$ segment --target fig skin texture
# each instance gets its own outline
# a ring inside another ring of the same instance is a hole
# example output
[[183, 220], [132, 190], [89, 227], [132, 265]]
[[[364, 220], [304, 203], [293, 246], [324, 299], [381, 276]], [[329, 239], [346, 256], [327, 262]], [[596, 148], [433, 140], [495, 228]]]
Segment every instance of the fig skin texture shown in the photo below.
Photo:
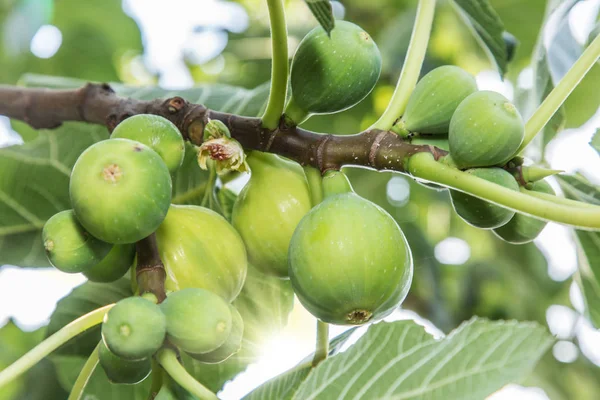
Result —
[[205, 289], [189, 288], [168, 294], [167, 299], [160, 304], [160, 308], [166, 317], [167, 325], [167, 336], [170, 341], [184, 351], [190, 353], [207, 353], [215, 350], [225, 343], [232, 330], [232, 315], [228, 304], [219, 296]]
[[216, 349], [210, 352], [197, 354], [191, 353], [187, 353], [193, 358], [204, 363], [216, 364], [224, 361], [238, 352], [241, 348], [244, 330], [244, 323], [241, 315], [233, 305], [229, 305], [232, 317], [232, 326], [230, 334], [224, 343]]
[[445, 134], [449, 132], [450, 121], [456, 109], [465, 98], [477, 91], [477, 85], [473, 76], [457, 66], [447, 65], [435, 69], [426, 74], [417, 84], [409, 99], [405, 112], [400, 121], [404, 128], [410, 132], [416, 132], [430, 134]]
[[121, 122], [112, 132], [111, 138], [121, 138], [130, 139], [142, 143], [151, 148], [160, 155], [171, 173], [175, 173], [181, 165], [183, 161], [185, 153], [185, 146], [183, 138], [180, 132], [176, 126], [168, 120], [160, 116], [148, 114], [140, 114], [128, 118]]
[[377, 82], [381, 72], [381, 53], [373, 40], [361, 27], [346, 21], [337, 21], [329, 36], [321, 26], [315, 28], [306, 35], [298, 46], [291, 65], [291, 83], [292, 97], [285, 113], [298, 125], [310, 114], [325, 114], [338, 112], [350, 108], [366, 97], [372, 90]]
[[[450, 195], [454, 209], [459, 216], [466, 222], [475, 227], [483, 229], [493, 229], [505, 225], [515, 215], [514, 211], [492, 204], [488, 202], [458, 191], [450, 190]], [[505, 187], [512, 190], [519, 191], [519, 185], [513, 176], [505, 170], [500, 168], [477, 168], [464, 171], [478, 177]]]
[[[505, 241], [514, 244], [524, 244], [533, 241], [541, 232], [547, 224], [547, 221], [544, 221], [518, 213], [515, 213], [512, 219], [506, 224], [498, 228], [493, 230], [494, 234]], [[533, 183], [530, 190], [548, 194], [555, 195], [555, 193], [551, 186], [544, 180], [540, 180]]]
[[452, 158], [456, 165], [461, 169], [478, 167], [502, 166], [513, 157], [524, 139], [524, 123], [516, 107], [500, 94], [492, 91], [479, 91], [470, 95], [460, 103], [452, 117], [450, 124], [449, 137], [449, 147]]
[[130, 297], [120, 301], [106, 314], [102, 326], [102, 339], [110, 351], [117, 356], [129, 360], [140, 360], [152, 356], [162, 345], [165, 339], [167, 322], [165, 316], [161, 311], [160, 307], [152, 302], [141, 297]]
[[358, 325], [382, 318], [392, 312], [406, 298], [412, 279], [413, 269], [411, 252], [404, 235], [394, 219], [382, 208], [352, 192], [335, 194], [336, 190], [303, 218], [293, 236], [289, 251], [289, 275], [295, 292], [303, 306], [316, 317], [325, 322], [340, 325]]
[[114, 245], [106, 257], [103, 258], [100, 262], [82, 273], [92, 282], [107, 283], [113, 282], [124, 276], [133, 264], [136, 252], [135, 245], [131, 244], [124, 245]]
[[240, 234], [245, 243], [249, 261], [263, 273], [287, 278], [288, 250], [290, 241], [296, 227], [304, 215], [310, 211], [311, 206], [308, 185], [304, 172], [298, 164], [282, 159], [274, 154], [262, 153], [253, 151], [247, 159], [252, 172], [250, 180], [242, 190], [234, 205], [232, 213], [232, 224]]
[[96, 238], [84, 229], [75, 216], [73, 210], [65, 210], [54, 215], [45, 223], [42, 233], [42, 238], [48, 260], [56, 268], [67, 273], [77, 273], [87, 271], [102, 260], [109, 252], [112, 246], [108, 243], [102, 241]]
[[70, 183], [70, 198], [75, 214], [86, 230], [96, 237], [109, 243], [118, 244], [134, 243], [148, 236], [155, 231], [166, 216], [171, 199], [171, 179], [168, 169], [158, 154], [143, 144], [127, 139], [116, 138], [98, 142], [83, 152], [73, 167]]
[[186, 288], [201, 288], [206, 289], [222, 297], [225, 301], [230, 302], [237, 297], [244, 283], [247, 272], [247, 256], [243, 241], [237, 231], [220, 215], [213, 211], [206, 208], [195, 206], [179, 206], [173, 205], [169, 210], [167, 217], [156, 232], [159, 252], [167, 274], [165, 286], [168, 291], [176, 291]]
[[136, 384], [141, 382], [148, 377], [151, 371], [151, 362], [149, 358], [145, 358], [141, 360], [130, 361], [119, 357], [114, 354], [107, 348], [105, 344], [101, 341], [98, 349], [99, 355], [99, 362], [109, 381], [115, 384]]

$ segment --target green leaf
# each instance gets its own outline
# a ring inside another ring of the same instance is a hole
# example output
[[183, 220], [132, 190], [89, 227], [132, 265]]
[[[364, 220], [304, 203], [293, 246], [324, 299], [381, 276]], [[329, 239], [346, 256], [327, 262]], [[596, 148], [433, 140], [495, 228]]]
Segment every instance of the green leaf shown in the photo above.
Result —
[[329, 34], [334, 28], [335, 24], [335, 20], [333, 14], [331, 2], [328, 0], [304, 0], [314, 16], [325, 31]]
[[[578, 249], [578, 254], [579, 282], [585, 299], [587, 314], [594, 325], [600, 329], [600, 232], [576, 230], [576, 234]], [[557, 177], [561, 187], [566, 197], [572, 199], [586, 202], [592, 204], [600, 205], [600, 187], [596, 186], [591, 183], [581, 175], [569, 176], [561, 176]]]
[[[0, 246], [0, 264], [10, 264], [26, 267], [36, 267], [49, 266], [41, 241], [41, 230], [46, 220], [58, 212], [70, 208], [68, 187], [71, 169], [80, 154], [95, 142], [109, 138], [107, 130], [103, 126], [74, 122], [66, 123], [54, 130], [34, 130], [22, 123], [13, 121], [13, 127], [26, 138], [36, 138], [24, 144], [0, 149]], [[152, 87], [148, 88], [130, 87], [116, 84], [112, 86], [120, 95], [143, 99], [151, 99], [179, 95], [192, 102], [201, 103], [212, 109], [241, 115], [254, 116], [260, 114], [265, 106], [269, 88], [266, 84], [250, 90], [223, 85], [206, 85], [177, 92], [168, 92], [163, 89]], [[198, 167], [193, 146], [187, 145], [184, 163], [173, 179], [173, 203], [199, 204], [204, 194], [207, 173]], [[21, 80], [24, 85], [32, 87], [73, 88], [81, 86], [86, 82], [82, 80], [27, 74]]]
[[499, 71], [503, 75], [507, 72], [508, 56], [508, 49], [503, 37], [505, 29], [502, 21], [491, 5], [488, 0], [454, 0], [454, 3], [458, 6], [459, 12], [464, 19], [468, 26], [472, 29], [475, 36], [489, 55], [494, 61]]
[[217, 392], [221, 389], [224, 383], [230, 380], [245, 369], [251, 363], [256, 361], [261, 354], [264, 346], [268, 344], [269, 338], [281, 331], [287, 323], [288, 316], [293, 307], [294, 295], [289, 281], [265, 275], [250, 266], [246, 281], [240, 295], [234, 300], [233, 304], [239, 311], [244, 321], [244, 335], [241, 351], [224, 362], [217, 364], [205, 364], [198, 362], [186, 355], [182, 355], [185, 366], [194, 376], [211, 390]]
[[600, 155], [600, 129], [597, 129], [591, 140], [590, 144]]
[[[0, 391], [0, 400], [15, 400], [19, 399], [36, 400], [66, 398], [67, 394], [60, 386], [54, 366], [49, 360], [42, 360], [24, 374], [5, 386]], [[43, 340], [45, 328], [41, 328], [35, 331], [29, 332], [25, 332], [21, 330], [11, 321], [10, 321], [0, 329], [0, 371], [7, 367]]]
[[[77, 287], [68, 295], [59, 301], [55, 310], [50, 319], [47, 334], [49, 336], [56, 332], [72, 321], [98, 308], [118, 301], [132, 295], [131, 286], [130, 282], [128, 278], [122, 278], [119, 280], [110, 284], [102, 283], [87, 282]], [[100, 339], [100, 325], [80, 335], [60, 348], [57, 352], [64, 355], [71, 355], [88, 356], [96, 346]]]
[[295, 394], [294, 399], [300, 400], [341, 398], [346, 399], [382, 398], [407, 399], [435, 399], [454, 400], [482, 399], [509, 383], [522, 379], [533, 367], [554, 341], [546, 329], [536, 323], [500, 322], [472, 319], [459, 327], [443, 339], [436, 340], [421, 327], [412, 321], [374, 324], [360, 340], [347, 351], [324, 361], [313, 371]]
[[307, 365], [301, 368], [288, 371], [267, 382], [259, 387], [243, 398], [243, 400], [291, 400], [293, 397], [298, 387], [306, 378], [311, 370], [311, 365]]

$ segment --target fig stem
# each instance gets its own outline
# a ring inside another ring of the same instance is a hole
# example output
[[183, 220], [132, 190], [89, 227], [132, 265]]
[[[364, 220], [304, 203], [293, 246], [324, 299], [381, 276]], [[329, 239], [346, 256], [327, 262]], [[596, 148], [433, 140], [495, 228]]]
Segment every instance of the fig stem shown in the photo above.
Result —
[[316, 348], [314, 357], [312, 362], [312, 366], [316, 367], [319, 363], [327, 358], [329, 351], [329, 324], [325, 323], [320, 320], [317, 320], [317, 327]]
[[217, 396], [203, 385], [192, 377], [180, 363], [178, 360], [176, 352], [170, 348], [163, 348], [156, 353], [156, 358], [165, 371], [170, 375], [172, 379], [189, 392], [202, 400], [218, 400]]
[[587, 73], [593, 66], [600, 56], [600, 34], [592, 42], [562, 78], [556, 86], [547, 96], [525, 124], [525, 138], [516, 154], [521, 152], [535, 137], [544, 127], [565, 101]]
[[592, 209], [597, 207], [595, 205], [565, 198], [541, 192], [534, 191], [521, 187], [521, 192], [526, 193], [531, 196], [550, 201], [556, 203], [562, 204], [573, 207], [583, 208], [587, 208]]
[[160, 258], [155, 232], [149, 236], [136, 243], [137, 262], [136, 269], [136, 278], [138, 285], [140, 295], [147, 293], [151, 293], [155, 295], [159, 304], [166, 298], [165, 285], [166, 274], [163, 262]]
[[271, 82], [269, 97], [266, 109], [262, 117], [262, 126], [270, 130], [277, 128], [285, 104], [289, 71], [288, 47], [287, 28], [283, 0], [267, 0], [269, 12], [271, 33], [272, 61]]
[[419, 153], [410, 157], [408, 164], [408, 169], [411, 175], [463, 192], [492, 203], [542, 220], [547, 220], [571, 225], [580, 229], [591, 230], [600, 230], [600, 206], [585, 207], [565, 204], [553, 201], [526, 193], [516, 192], [459, 170], [447, 166], [435, 160], [430, 153]]
[[385, 111], [376, 122], [372, 125], [370, 129], [375, 129], [390, 130], [394, 123], [404, 112], [410, 96], [415, 87], [418, 80], [427, 49], [434, 16], [436, 0], [419, 0], [415, 22], [405, 60], [401, 73], [394, 92], [390, 101]]
[[311, 203], [312, 207], [318, 205], [323, 199], [322, 175], [319, 170], [313, 167], [309, 166], [305, 166], [304, 169], [305, 175], [307, 179], [310, 195]]
[[80, 372], [75, 382], [67, 400], [77, 400], [81, 399], [85, 388], [88, 382], [95, 370], [99, 362], [99, 352], [100, 342], [94, 349], [85, 363]]
[[17, 378], [31, 368], [45, 357], [65, 343], [79, 334], [92, 327], [101, 323], [105, 315], [115, 304], [110, 304], [97, 309], [73, 321], [40, 343], [4, 370], [0, 372], [0, 388]]
[[322, 180], [323, 192], [324, 197], [326, 198], [345, 193], [350, 193], [354, 191], [347, 177], [343, 172], [339, 171], [329, 170], [324, 175]]

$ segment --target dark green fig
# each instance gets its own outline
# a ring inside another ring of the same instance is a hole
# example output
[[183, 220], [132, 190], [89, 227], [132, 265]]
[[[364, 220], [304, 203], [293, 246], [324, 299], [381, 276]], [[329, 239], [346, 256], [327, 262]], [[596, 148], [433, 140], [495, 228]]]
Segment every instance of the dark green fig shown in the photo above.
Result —
[[83, 228], [75, 216], [73, 210], [68, 210], [57, 213], [53, 216], [45, 223], [42, 233], [42, 238], [48, 259], [53, 266], [62, 271], [68, 273], [76, 273], [88, 270], [101, 261], [110, 251], [111, 245], [95, 238]]
[[140, 360], [152, 356], [162, 345], [165, 339], [167, 322], [159, 306], [150, 301], [140, 297], [130, 297], [120, 301], [106, 314], [102, 326], [102, 339], [110, 351], [119, 357], [129, 360]]
[[477, 91], [477, 85], [473, 76], [457, 66], [446, 65], [432, 70], [419, 81], [410, 97], [405, 111], [398, 125], [406, 131], [433, 134], [448, 134], [452, 116], [459, 105], [465, 98]]
[[320, 320], [328, 323], [357, 325], [382, 318], [392, 312], [406, 297], [412, 280], [413, 268], [411, 252], [403, 233], [394, 219], [384, 210], [375, 204], [355, 194], [345, 176], [339, 172], [327, 173], [323, 180], [325, 200], [314, 208], [302, 219], [291, 240], [289, 252], [289, 274], [294, 291], [305, 308]]
[[110, 139], [96, 143], [83, 152], [73, 167], [70, 183], [70, 197], [75, 214], [85, 229], [98, 238], [107, 242], [117, 244], [134, 243], [148, 236], [156, 230], [167, 214], [171, 198], [171, 177], [168, 169], [159, 155], [146, 145], [127, 139]]
[[306, 35], [297, 48], [291, 66], [291, 85], [292, 95], [285, 112], [286, 116], [298, 125], [311, 114], [325, 114], [339, 112], [355, 105], [369, 94], [377, 82], [381, 71], [381, 55], [373, 39], [361, 27], [346, 21], [337, 21], [329, 36], [322, 27], [316, 27]]
[[[505, 224], [515, 215], [514, 211], [498, 206], [459, 191], [451, 190], [450, 193], [453, 206], [458, 215], [466, 222], [475, 227], [485, 229], [490, 229], [497, 228]], [[505, 170], [500, 168], [478, 168], [465, 171], [465, 172], [515, 191], [519, 191], [519, 185], [513, 176]]]
[[451, 157], [459, 168], [471, 168], [476, 167], [499, 166], [503, 165], [513, 157], [524, 139], [524, 123], [516, 107], [500, 94], [492, 91], [480, 91], [470, 95], [459, 105], [451, 119], [449, 134], [449, 144]]
[[189, 353], [190, 356], [195, 359], [204, 363], [208, 363], [213, 364], [222, 362], [238, 352], [241, 348], [244, 330], [244, 323], [242, 317], [235, 307], [231, 305], [229, 305], [232, 317], [232, 326], [230, 334], [224, 343], [216, 349], [210, 352], [198, 354]]
[[240, 234], [246, 246], [249, 261], [264, 273], [281, 277], [287, 277], [287, 253], [292, 235], [297, 225], [304, 215], [310, 211], [311, 205], [306, 177], [301, 167], [296, 163], [282, 159], [276, 155], [254, 151], [247, 157], [252, 173], [250, 179], [239, 195], [234, 205], [232, 213], [232, 224]]
[[110, 138], [121, 138], [130, 139], [142, 143], [151, 148], [160, 155], [170, 172], [173, 173], [181, 166], [185, 153], [185, 146], [183, 138], [176, 126], [168, 120], [160, 116], [147, 114], [140, 114], [128, 118], [118, 124], [112, 133]]
[[231, 332], [233, 318], [228, 304], [219, 296], [205, 289], [189, 288], [168, 294], [167, 299], [160, 304], [161, 309], [166, 317], [167, 325], [167, 336], [170, 341], [186, 352], [194, 354], [212, 352], [225, 343]]
[[178, 206], [172, 205], [165, 220], [156, 232], [160, 256], [165, 266], [167, 277], [165, 284], [166, 290], [175, 291], [186, 288], [203, 288], [215, 293], [230, 303], [238, 295], [243, 285], [247, 271], [247, 257], [243, 241], [238, 233], [222, 216], [211, 210], [196, 206]]
[[106, 257], [103, 258], [100, 262], [82, 273], [91, 281], [95, 282], [106, 283], [112, 282], [117, 280], [124, 276], [133, 264], [136, 252], [135, 245], [131, 244], [124, 245], [114, 245]]
[[[541, 232], [547, 224], [547, 221], [544, 221], [518, 213], [516, 213], [508, 223], [494, 230], [493, 231], [497, 236], [507, 242], [514, 244], [524, 244], [533, 241]], [[545, 181], [541, 180], [533, 183], [531, 189], [533, 191], [554, 195], [555, 193], [551, 186]]]
[[119, 357], [114, 354], [107, 348], [105, 344], [101, 340], [98, 351], [99, 362], [109, 381], [116, 384], [137, 384], [144, 380], [151, 373], [151, 362], [149, 358], [145, 358], [140, 360], [127, 360]]

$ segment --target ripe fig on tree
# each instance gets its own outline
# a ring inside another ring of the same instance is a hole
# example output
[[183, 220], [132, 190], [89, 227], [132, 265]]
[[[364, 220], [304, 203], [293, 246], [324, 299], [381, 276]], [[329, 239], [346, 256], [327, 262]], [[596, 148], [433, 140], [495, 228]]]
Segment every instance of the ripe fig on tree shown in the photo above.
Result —
[[220, 215], [213, 211], [206, 208], [195, 206], [182, 206], [172, 205], [165, 219], [156, 232], [160, 257], [164, 264], [167, 276], [164, 287], [171, 292], [187, 288], [199, 288], [206, 289], [220, 296], [228, 302], [236, 298], [242, 288], [246, 275], [248, 266], [246, 251], [241, 237], [231, 224]]
[[467, 168], [497, 166], [501, 166], [510, 160], [515, 154], [524, 139], [524, 123], [516, 107], [500, 94], [492, 91], [479, 91], [470, 95], [460, 103], [451, 119], [449, 133], [449, 148], [452, 159], [459, 168]]
[[183, 351], [196, 354], [214, 351], [224, 344], [232, 331], [233, 319], [229, 305], [219, 296], [205, 289], [189, 288], [168, 294], [167, 299], [160, 304], [160, 308], [166, 317], [166, 327], [168, 339]]
[[[475, 227], [485, 229], [490, 229], [497, 228], [506, 224], [515, 215], [514, 211], [492, 204], [488, 202], [455, 190], [451, 190], [450, 193], [453, 207], [457, 214], [467, 223]], [[478, 168], [468, 170], [465, 172], [515, 191], [519, 191], [519, 185], [513, 176], [505, 170], [500, 168]]]
[[310, 197], [306, 177], [301, 167], [297, 164], [272, 154], [253, 151], [247, 159], [251, 169], [251, 176], [249, 181], [240, 193], [234, 205], [232, 213], [232, 224], [240, 234], [246, 246], [249, 261], [264, 273], [281, 277], [287, 277], [288, 251], [290, 241], [293, 233], [302, 217], [311, 209]]
[[109, 350], [117, 356], [129, 360], [140, 360], [152, 356], [162, 345], [165, 339], [167, 322], [165, 317], [158, 305], [142, 297], [131, 297], [119, 301], [106, 315], [102, 324], [102, 338]]
[[137, 384], [144, 380], [151, 373], [151, 362], [149, 358], [145, 358], [140, 360], [127, 360], [117, 356], [110, 351], [106, 346], [103, 341], [101, 341], [98, 349], [99, 363], [106, 375], [109, 381], [115, 384]]
[[144, 144], [152, 149], [159, 154], [171, 173], [175, 173], [181, 165], [183, 161], [185, 153], [185, 144], [182, 135], [176, 126], [168, 120], [158, 115], [144, 114], [140, 114], [128, 118], [118, 124], [111, 134], [111, 138], [121, 138], [130, 139]]
[[385, 210], [354, 193], [345, 175], [338, 171], [327, 173], [323, 179], [324, 201], [311, 210], [301, 221], [292, 238], [289, 251], [289, 274], [294, 291], [305, 308], [322, 321], [329, 323], [358, 325], [382, 318], [392, 312], [406, 297], [412, 280], [413, 268], [411, 252], [404, 235], [396, 222]]
[[171, 179], [168, 168], [157, 153], [145, 145], [135, 141], [117, 138], [99, 142], [86, 149], [80, 156], [73, 168], [69, 187], [71, 201], [75, 214], [85, 229], [98, 238], [109, 243], [120, 244], [134, 243], [152, 234], [165, 218], [171, 201]]
[[373, 89], [380, 76], [382, 63], [378, 47], [368, 33], [353, 23], [345, 21], [336, 21], [335, 27], [329, 34], [321, 27], [316, 27], [305, 36], [298, 47], [292, 61], [290, 74], [292, 95], [285, 111], [287, 118], [296, 124], [300, 124], [312, 114], [326, 114], [338, 112], [350, 108], [366, 97]]
[[73, 210], [66, 210], [56, 214], [49, 219], [45, 224], [42, 231], [42, 238], [47, 257], [51, 264], [58, 269], [67, 273], [75, 273], [87, 271], [102, 260], [109, 252], [112, 246], [108, 243], [102, 241], [96, 238], [84, 229], [75, 216]]

